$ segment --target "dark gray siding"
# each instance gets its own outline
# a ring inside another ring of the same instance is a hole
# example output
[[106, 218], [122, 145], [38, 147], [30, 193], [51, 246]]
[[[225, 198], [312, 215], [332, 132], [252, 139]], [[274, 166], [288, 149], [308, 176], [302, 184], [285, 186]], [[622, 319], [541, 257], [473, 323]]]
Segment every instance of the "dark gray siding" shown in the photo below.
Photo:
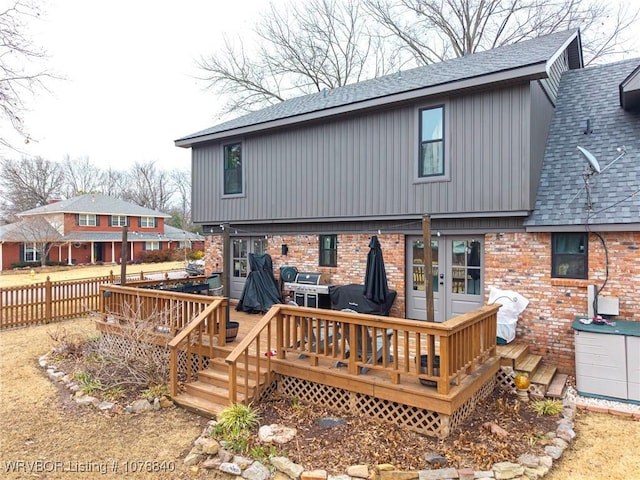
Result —
[[[419, 216], [423, 214], [468, 216], [515, 213], [531, 209], [533, 193], [529, 190], [531, 97], [529, 84], [436, 99], [358, 115], [337, 117], [323, 122], [242, 138], [246, 196], [239, 198], [222, 198], [221, 143], [193, 148], [193, 216], [196, 223], [283, 221], [325, 218], [337, 220], [387, 218], [397, 216]], [[419, 107], [445, 103], [447, 119], [446, 130], [450, 172], [448, 181], [416, 182]]]
[[553, 116], [554, 108], [549, 98], [544, 92], [539, 82], [532, 82], [531, 89], [531, 138], [530, 153], [531, 165], [530, 188], [529, 190], [531, 195], [530, 199], [531, 205], [535, 205], [535, 198], [539, 183], [546, 144], [550, 126]]

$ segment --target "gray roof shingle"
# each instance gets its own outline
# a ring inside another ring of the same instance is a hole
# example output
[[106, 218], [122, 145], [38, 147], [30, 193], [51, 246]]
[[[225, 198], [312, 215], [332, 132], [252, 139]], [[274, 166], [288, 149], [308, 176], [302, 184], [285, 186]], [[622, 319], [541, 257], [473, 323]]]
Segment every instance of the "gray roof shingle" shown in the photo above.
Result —
[[[640, 58], [565, 72], [561, 80], [556, 107], [547, 142], [543, 166], [534, 211], [524, 224], [531, 230], [540, 230], [544, 227], [574, 227], [581, 229], [587, 224], [625, 224], [628, 229], [631, 223], [640, 226], [640, 112], [629, 112], [621, 108], [619, 98], [619, 85], [640, 63]], [[577, 149], [578, 145], [586, 149], [595, 156], [604, 172], [591, 176], [589, 190], [593, 207], [591, 211], [587, 208], [587, 192], [583, 175], [587, 169], [588, 163]], [[627, 154], [614, 163], [610, 164], [620, 155], [616, 148], [626, 146]], [[591, 132], [584, 133], [589, 119]]]
[[[235, 129], [262, 124], [273, 121], [357, 103], [458, 81], [516, 69], [531, 65], [545, 64], [572, 40], [578, 37], [578, 30], [569, 30], [548, 35], [534, 39], [450, 60], [364, 81], [325, 91], [293, 98], [178, 139], [176, 143], [186, 147], [193, 143], [197, 143], [199, 137], [225, 132], [231, 135]], [[581, 66], [574, 63], [573, 67]]]
[[52, 203], [19, 213], [21, 217], [46, 213], [72, 213], [95, 214], [139, 216], [149, 216], [165, 218], [170, 218], [170, 215], [162, 212], [137, 205], [117, 198], [98, 194], [87, 194]]

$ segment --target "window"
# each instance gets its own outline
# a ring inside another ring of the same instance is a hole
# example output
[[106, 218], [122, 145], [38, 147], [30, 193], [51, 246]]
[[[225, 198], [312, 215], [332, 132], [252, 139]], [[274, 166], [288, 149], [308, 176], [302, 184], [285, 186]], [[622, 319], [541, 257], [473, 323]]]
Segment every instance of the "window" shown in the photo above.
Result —
[[111, 217], [111, 226], [119, 227], [128, 226], [127, 216], [113, 215]]
[[586, 279], [588, 270], [588, 240], [587, 233], [552, 233], [552, 278], [563, 278]]
[[426, 177], [441, 176], [445, 174], [444, 155], [444, 106], [437, 107], [420, 110], [419, 122], [420, 136], [418, 167], [418, 177], [422, 178]]
[[143, 228], [154, 228], [156, 225], [155, 221], [155, 217], [140, 217], [139, 222], [140, 227]]
[[145, 248], [143, 248], [147, 251], [160, 250], [160, 242], [158, 241], [146, 241], [145, 244]]
[[242, 165], [241, 150], [241, 143], [236, 143], [223, 146], [224, 164], [224, 195], [242, 194], [243, 190]]
[[320, 235], [319, 240], [319, 266], [332, 267], [337, 267], [337, 235]]
[[37, 248], [35, 244], [23, 244], [23, 261], [28, 262], [39, 262], [41, 258], [40, 253]]
[[78, 217], [78, 225], [81, 226], [95, 226], [97, 225], [97, 221], [96, 216], [95, 214], [79, 214]]

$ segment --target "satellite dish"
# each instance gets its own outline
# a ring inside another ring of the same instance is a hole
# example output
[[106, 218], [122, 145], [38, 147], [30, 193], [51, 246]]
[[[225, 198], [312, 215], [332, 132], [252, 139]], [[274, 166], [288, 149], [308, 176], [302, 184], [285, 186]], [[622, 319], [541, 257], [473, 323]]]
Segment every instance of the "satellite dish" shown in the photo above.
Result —
[[589, 163], [591, 167], [596, 173], [600, 173], [601, 172], [601, 168], [596, 158], [587, 150], [580, 146], [577, 146], [577, 148], [582, 154]]

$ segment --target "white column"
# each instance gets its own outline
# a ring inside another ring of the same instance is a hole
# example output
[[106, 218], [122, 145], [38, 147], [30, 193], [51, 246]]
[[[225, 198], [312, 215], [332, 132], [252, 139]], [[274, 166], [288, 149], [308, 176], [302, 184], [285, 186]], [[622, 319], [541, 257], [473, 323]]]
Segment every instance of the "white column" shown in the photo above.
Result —
[[90, 244], [91, 252], [91, 264], [95, 264], [95, 258], [94, 243], [92, 240]]
[[71, 243], [68, 243], [68, 253], [67, 251], [68, 257], [68, 265], [72, 265], [72, 248]]
[[134, 242], [130, 242], [131, 247], [130, 250], [130, 255], [129, 260], [133, 262], [134, 248]]
[[116, 263], [115, 258], [115, 243], [113, 240], [111, 243], [111, 248], [112, 258], [111, 263], [114, 264]]

